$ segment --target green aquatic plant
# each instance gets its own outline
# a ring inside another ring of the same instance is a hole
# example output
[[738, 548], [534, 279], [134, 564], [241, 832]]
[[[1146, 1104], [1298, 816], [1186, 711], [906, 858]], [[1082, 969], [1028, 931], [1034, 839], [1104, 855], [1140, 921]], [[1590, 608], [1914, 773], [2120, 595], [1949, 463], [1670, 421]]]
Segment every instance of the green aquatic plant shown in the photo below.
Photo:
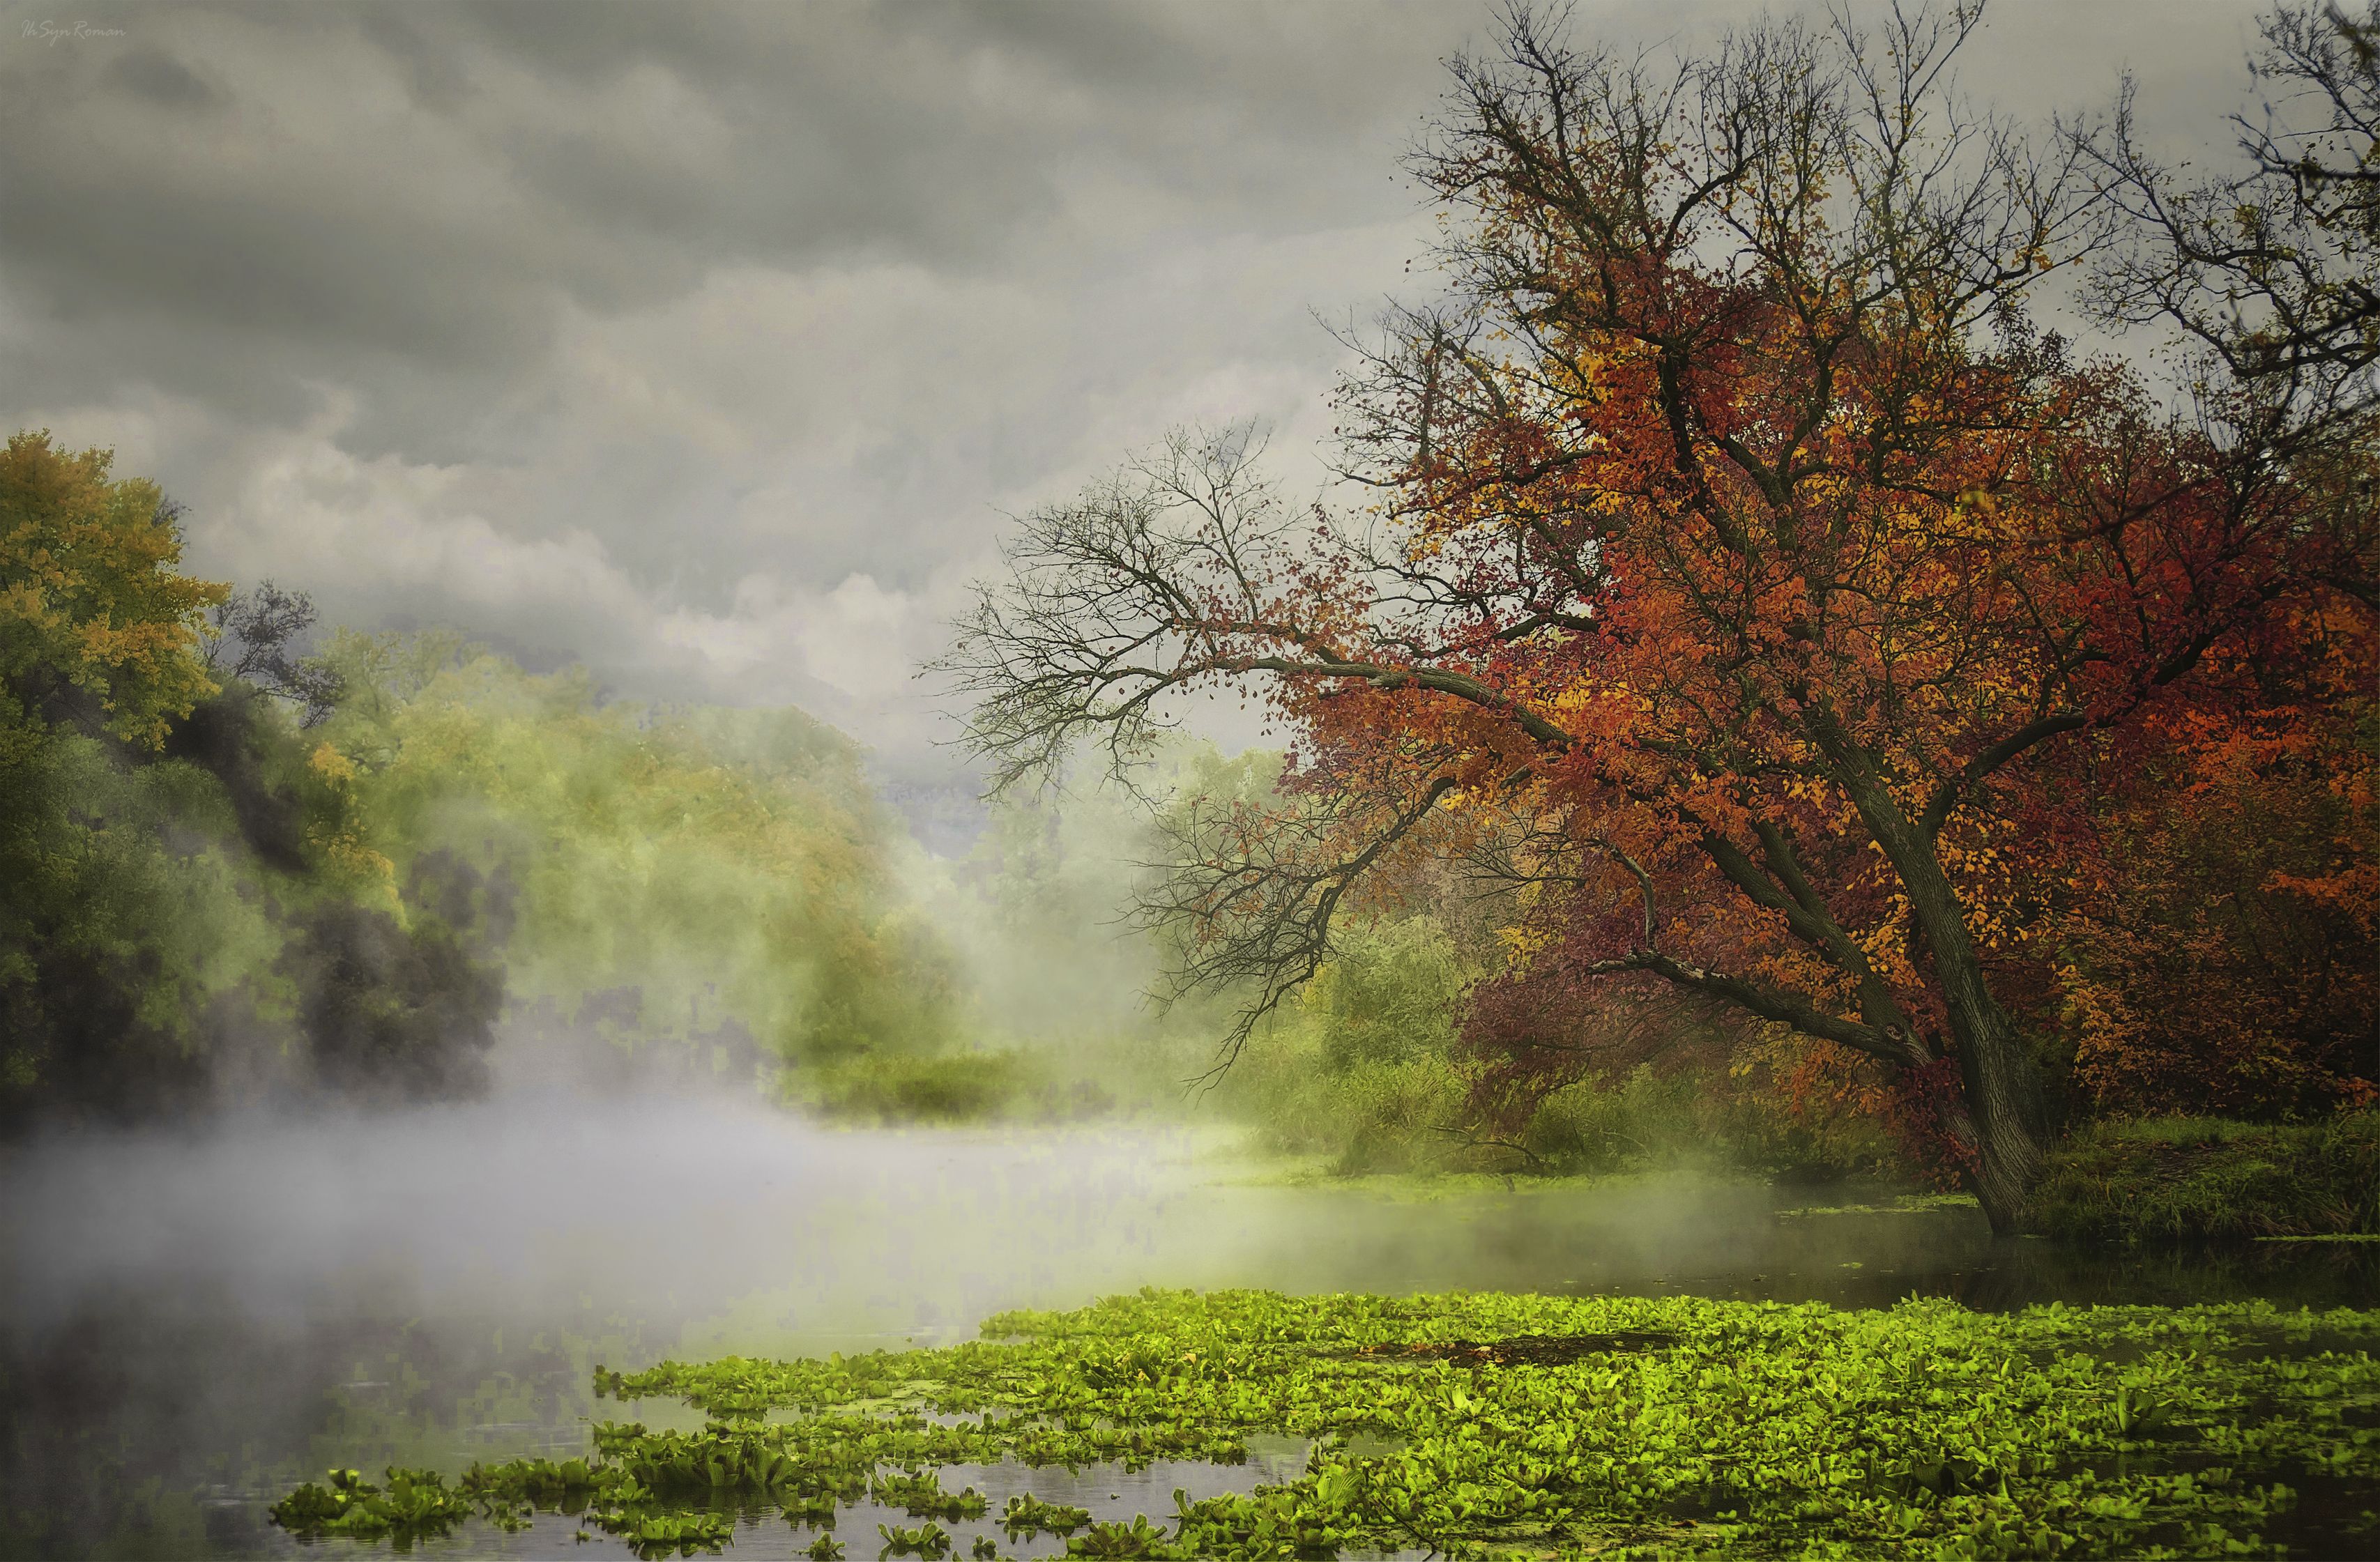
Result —
[[717, 1548], [728, 1540], [733, 1525], [712, 1514], [661, 1511], [654, 1492], [622, 1466], [573, 1459], [558, 1463], [540, 1458], [515, 1460], [491, 1470], [475, 1464], [450, 1490], [438, 1471], [390, 1467], [383, 1486], [367, 1483], [352, 1469], [332, 1469], [324, 1483], [304, 1483], [270, 1509], [273, 1521], [303, 1537], [386, 1538], [401, 1545], [443, 1534], [475, 1516], [501, 1529], [518, 1530], [538, 1508], [581, 1512], [584, 1521], [625, 1541], [646, 1557]]
[[438, 1472], [391, 1466], [384, 1473], [385, 1486], [366, 1483], [356, 1469], [332, 1469], [323, 1483], [305, 1483], [272, 1507], [273, 1520], [296, 1533], [312, 1536], [335, 1535], [362, 1540], [388, 1537], [400, 1543], [442, 1535], [475, 1513], [493, 1517], [491, 1508], [462, 1493], [447, 1491]]
[[1159, 1528], [1151, 1525], [1146, 1516], [1136, 1516], [1130, 1524], [1112, 1522], [1094, 1524], [1087, 1534], [1068, 1540], [1067, 1556], [1087, 1557], [1169, 1559], [1190, 1556], [1192, 1552]]
[[838, 1493], [832, 1489], [820, 1489], [808, 1492], [781, 1494], [781, 1513], [790, 1522], [809, 1524], [815, 1527], [832, 1528], [841, 1504]]
[[929, 1471], [920, 1475], [902, 1473], [876, 1477], [870, 1486], [870, 1495], [880, 1503], [902, 1508], [911, 1517], [929, 1517], [957, 1520], [981, 1518], [987, 1509], [987, 1500], [971, 1486], [957, 1494], [943, 1493], [936, 1474]]
[[540, 1457], [511, 1461], [492, 1471], [475, 1465], [457, 1484], [464, 1496], [560, 1505], [575, 1495], [591, 1493], [604, 1485], [604, 1471], [580, 1457], [556, 1462]]
[[1000, 1520], [1003, 1529], [1015, 1535], [1043, 1532], [1065, 1535], [1089, 1525], [1092, 1517], [1087, 1508], [1044, 1501], [1028, 1493], [1010, 1496]]
[[[2380, 1312], [2285, 1312], [2264, 1302], [2177, 1308], [2043, 1306], [1998, 1315], [1917, 1299], [1880, 1312], [1678, 1297], [1318, 1296], [1147, 1291], [1065, 1313], [1008, 1313], [986, 1321], [983, 1340], [944, 1349], [781, 1361], [737, 1358], [598, 1374], [598, 1391], [627, 1399], [676, 1396], [711, 1418], [697, 1432], [599, 1424], [591, 1459], [474, 1469], [449, 1496], [485, 1504], [484, 1518], [583, 1500], [595, 1526], [634, 1540], [644, 1519], [699, 1512], [720, 1494], [782, 1503], [789, 1515], [870, 1496], [956, 1521], [984, 1514], [979, 1494], [942, 1492], [937, 1471], [1011, 1461], [1033, 1470], [1181, 1459], [1238, 1464], [1262, 1433], [1312, 1440], [1303, 1473], [1253, 1492], [1176, 1499], [1172, 1514], [1095, 1526], [1088, 1512], [1020, 1494], [996, 1520], [1011, 1535], [1064, 1533], [1071, 1556], [1283, 1557], [1360, 1550], [1693, 1556], [2170, 1556], [2212, 1544], [2245, 1555], [2368, 1543], [2380, 1500]], [[888, 1551], [940, 1557], [955, 1541], [931, 1518], [917, 1529], [881, 1526]], [[2298, 1493], [2320, 1481], [2322, 1511], [2301, 1513]]]
[[879, 1523], [878, 1529], [884, 1541], [883, 1556], [917, 1556], [929, 1558], [937, 1558], [947, 1555], [951, 1547], [951, 1536], [937, 1523], [929, 1519], [923, 1525], [913, 1529]]
[[2118, 1388], [2113, 1408], [2114, 1420], [2119, 1433], [2127, 1438], [2161, 1429], [2170, 1422], [2175, 1409], [2173, 1402], [2144, 1392], [2139, 1392], [2128, 1386]]
[[697, 1549], [716, 1552], [732, 1538], [733, 1524], [722, 1517], [705, 1513], [669, 1514], [644, 1513], [620, 1516], [609, 1521], [599, 1519], [607, 1532], [625, 1541], [640, 1557], [650, 1559], [670, 1555], [691, 1556]]

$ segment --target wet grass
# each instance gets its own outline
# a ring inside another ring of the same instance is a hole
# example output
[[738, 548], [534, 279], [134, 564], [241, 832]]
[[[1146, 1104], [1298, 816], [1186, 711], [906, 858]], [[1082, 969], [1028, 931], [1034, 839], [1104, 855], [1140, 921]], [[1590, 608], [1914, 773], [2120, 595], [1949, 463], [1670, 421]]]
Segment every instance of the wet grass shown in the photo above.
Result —
[[[479, 1523], [515, 1528], [556, 1510], [654, 1556], [717, 1548], [734, 1538], [722, 1503], [765, 1504], [809, 1537], [810, 1556], [991, 1556], [1054, 1548], [1085, 1557], [1321, 1556], [1342, 1552], [1642, 1556], [2161, 1556], [2362, 1552], [2380, 1540], [2380, 1312], [2285, 1312], [2261, 1302], [2181, 1308], [2044, 1306], [1999, 1315], [1915, 1299], [1883, 1312], [1696, 1299], [1464, 1294], [1405, 1298], [1145, 1291], [1069, 1313], [1010, 1313], [986, 1321], [984, 1341], [939, 1350], [780, 1361], [737, 1358], [598, 1376], [599, 1391], [623, 1399], [674, 1396], [707, 1417], [698, 1431], [603, 1423], [589, 1457], [475, 1467], [451, 1484], [408, 1471], [370, 1483], [346, 1471], [285, 1496], [274, 1516], [297, 1533], [412, 1541]], [[1183, 1462], [1232, 1466], [1267, 1433], [1312, 1439], [1302, 1471], [1250, 1492], [1177, 1493], [1172, 1511], [1102, 1521], [1062, 1500], [1056, 1471]], [[997, 1506], [960, 1475], [1002, 1465], [1050, 1472], [1051, 1484]], [[872, 1534], [838, 1535], [834, 1520], [882, 1511]]]
[[2301, 1124], [2251, 1124], [2211, 1119], [2178, 1119], [2094, 1124], [2057, 1149], [2035, 1195], [2034, 1213], [2040, 1230], [2062, 1238], [2146, 1242], [2380, 1233], [2380, 1112], [2363, 1110]]
[[2380, 1243], [2380, 1232], [2349, 1232], [2337, 1233], [2260, 1237], [2258, 1241], [2269, 1242], [2287, 1243]]
[[1827, 1205], [1811, 1205], [1778, 1210], [1780, 1219], [1844, 1215], [1922, 1214], [1949, 1209], [1980, 1210], [1980, 1205], [1972, 1193], [1925, 1192], [1905, 1192], [1878, 1196], [1878, 1201]]

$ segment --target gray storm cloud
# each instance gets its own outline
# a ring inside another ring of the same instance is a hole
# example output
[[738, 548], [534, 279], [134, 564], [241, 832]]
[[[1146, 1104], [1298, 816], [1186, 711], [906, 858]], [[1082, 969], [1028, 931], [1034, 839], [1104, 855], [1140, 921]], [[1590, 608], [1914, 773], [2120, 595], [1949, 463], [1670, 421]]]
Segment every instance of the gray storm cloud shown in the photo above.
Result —
[[[77, 443], [106, 443], [190, 505], [194, 564], [244, 581], [268, 575], [315, 594], [331, 620], [369, 627], [451, 623], [541, 666], [578, 659], [635, 696], [801, 703], [873, 744], [894, 774], [944, 774], [932, 694], [909, 679], [1011, 513], [1066, 490], [1184, 418], [1269, 418], [1292, 481], [1318, 483], [1337, 350], [1320, 325], [1429, 285], [1408, 269], [1432, 231], [1396, 163], [1438, 103], [1444, 56], [1491, 35], [1492, 12], [1472, 4], [736, 5], [167, 5], [0, 11], [0, 412]], [[2026, 114], [2106, 102], [2122, 67], [2138, 70], [2152, 127], [2220, 149], [2219, 109], [2240, 101], [2252, 7], [2231, 0], [2011, 3], [2000, 4], [1966, 71], [1971, 90]], [[1750, 17], [1754, 6], [1585, 3], [1579, 33], [1648, 47]]]

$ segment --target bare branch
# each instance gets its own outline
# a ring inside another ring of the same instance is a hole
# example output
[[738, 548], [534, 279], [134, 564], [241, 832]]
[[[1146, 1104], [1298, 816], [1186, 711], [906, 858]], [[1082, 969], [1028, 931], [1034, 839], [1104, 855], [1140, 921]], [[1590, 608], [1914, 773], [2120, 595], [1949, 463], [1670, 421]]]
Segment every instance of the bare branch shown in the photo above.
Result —
[[1247, 992], [1224, 1038], [1210, 1081], [1229, 1068], [1257, 1027], [1318, 970], [1332, 951], [1332, 922], [1354, 885], [1411, 834], [1458, 782], [1440, 773], [1402, 803], [1384, 808], [1345, 797], [1261, 805], [1191, 798], [1160, 822], [1174, 851], [1170, 860], [1150, 865], [1156, 871], [1134, 909], [1136, 921], [1172, 937], [1178, 951], [1162, 997], [1168, 1002], [1196, 993]]

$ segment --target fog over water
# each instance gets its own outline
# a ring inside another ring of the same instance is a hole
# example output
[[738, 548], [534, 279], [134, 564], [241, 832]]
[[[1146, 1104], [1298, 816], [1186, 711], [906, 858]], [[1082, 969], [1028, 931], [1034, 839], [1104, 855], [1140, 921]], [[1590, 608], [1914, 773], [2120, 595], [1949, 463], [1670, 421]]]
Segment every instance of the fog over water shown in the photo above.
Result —
[[[1229, 1130], [1123, 1123], [1016, 1132], [832, 1129], [757, 1103], [693, 1093], [623, 1098], [553, 1090], [402, 1112], [229, 1116], [179, 1132], [59, 1131], [0, 1151], [0, 1306], [19, 1338], [40, 1336], [113, 1299], [296, 1325], [362, 1309], [536, 1324], [583, 1311], [686, 1333], [684, 1348], [792, 1349], [830, 1337], [966, 1338], [985, 1313], [1022, 1305], [1072, 1305], [1136, 1285], [1257, 1285], [1296, 1290], [1585, 1289], [1735, 1290], [1865, 1303], [1966, 1285], [1978, 1304], [2018, 1302], [2058, 1283], [1989, 1238], [1973, 1210], [1810, 1217], [1792, 1211], [1840, 1202], [1837, 1193], [1678, 1178], [1404, 1195], [1394, 1182], [1285, 1185], [1234, 1156]], [[2002, 1299], [1975, 1289], [1972, 1276], [2035, 1275]]]
[[381, 1298], [497, 1316], [537, 1316], [594, 1295], [607, 1312], [651, 1318], [689, 1315], [761, 1292], [797, 1298], [783, 1319], [790, 1328], [955, 1327], [940, 1304], [1004, 1305], [1062, 1257], [1104, 1280], [1155, 1249], [1161, 1220], [1188, 1186], [1193, 1141], [1180, 1134], [1093, 1131], [1030, 1137], [826, 1130], [754, 1103], [691, 1095], [625, 1098], [541, 1092], [419, 1110], [285, 1120], [237, 1116], [183, 1134], [63, 1133], [6, 1152], [5, 1177], [18, 1193], [4, 1218], [9, 1314], [36, 1326], [112, 1290], [197, 1287], [221, 1303], [267, 1318], [306, 1314], [364, 1277]]
[[1350, 1186], [1270, 1187], [1232, 1156], [1226, 1131], [1125, 1125], [1019, 1132], [829, 1129], [755, 1103], [699, 1095], [621, 1098], [552, 1091], [419, 1110], [285, 1119], [237, 1115], [177, 1133], [59, 1132], [0, 1153], [0, 1176], [15, 1193], [0, 1220], [7, 1317], [37, 1334], [112, 1296], [288, 1325], [362, 1307], [535, 1323], [580, 1310], [689, 1329], [688, 1342], [751, 1350], [839, 1337], [965, 1337], [983, 1314], [1016, 1305], [1070, 1305], [1138, 1284], [1268, 1285], [1306, 1290], [1634, 1285], [1753, 1273], [1781, 1247], [1775, 1191], [1745, 1186], [1627, 1184], [1589, 1194], [1512, 1191], [1403, 1200]]

